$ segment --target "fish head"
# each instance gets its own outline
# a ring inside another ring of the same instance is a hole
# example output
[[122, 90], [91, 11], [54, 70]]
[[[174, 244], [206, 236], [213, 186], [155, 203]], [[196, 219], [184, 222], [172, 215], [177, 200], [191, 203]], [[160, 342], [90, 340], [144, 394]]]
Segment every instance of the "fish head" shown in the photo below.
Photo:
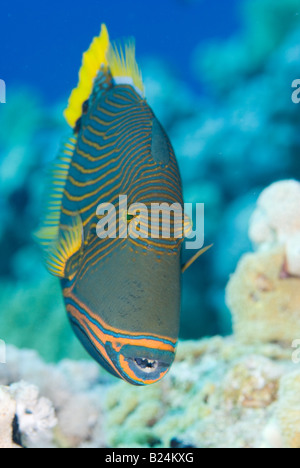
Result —
[[147, 385], [158, 381], [166, 374], [174, 361], [179, 331], [180, 301], [180, 254], [167, 256], [163, 259], [153, 251], [145, 251], [139, 247], [133, 248], [125, 243], [117, 247], [107, 261], [103, 260], [83, 273], [79, 274], [66, 301], [66, 305], [70, 320], [76, 334], [89, 353], [107, 370], [114, 375], [134, 385]]

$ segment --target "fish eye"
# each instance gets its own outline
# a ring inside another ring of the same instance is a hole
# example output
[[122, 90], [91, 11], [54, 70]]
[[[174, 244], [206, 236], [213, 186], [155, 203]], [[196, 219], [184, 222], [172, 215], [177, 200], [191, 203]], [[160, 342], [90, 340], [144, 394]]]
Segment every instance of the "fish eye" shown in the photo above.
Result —
[[134, 361], [137, 367], [144, 372], [149, 373], [153, 372], [157, 369], [158, 365], [158, 361], [145, 358], [134, 358]]
[[132, 220], [132, 219], [136, 217], [136, 215], [134, 215], [127, 213], [127, 220], [128, 222]]

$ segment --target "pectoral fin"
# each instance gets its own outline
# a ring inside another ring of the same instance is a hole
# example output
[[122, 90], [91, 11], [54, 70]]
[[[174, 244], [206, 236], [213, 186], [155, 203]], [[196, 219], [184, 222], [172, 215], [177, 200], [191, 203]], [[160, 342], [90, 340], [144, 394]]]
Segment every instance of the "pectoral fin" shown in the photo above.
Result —
[[210, 245], [200, 250], [189, 260], [182, 266], [182, 273], [184, 273], [197, 259], [211, 248], [213, 247], [213, 244]]
[[72, 225], [67, 227], [60, 228], [58, 237], [49, 247], [44, 253], [46, 267], [51, 274], [60, 278], [66, 278], [71, 279], [74, 275], [78, 267], [79, 260], [82, 244], [83, 246], [83, 230], [80, 216], [78, 215], [72, 219]]

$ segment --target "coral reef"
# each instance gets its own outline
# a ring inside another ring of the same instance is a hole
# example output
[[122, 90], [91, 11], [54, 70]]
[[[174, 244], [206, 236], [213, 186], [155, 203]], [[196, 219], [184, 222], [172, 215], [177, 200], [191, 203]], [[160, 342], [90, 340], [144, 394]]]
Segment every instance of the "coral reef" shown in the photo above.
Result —
[[261, 447], [300, 448], [300, 413], [298, 393], [299, 388], [300, 370], [292, 361], [292, 350], [277, 344], [242, 345], [232, 337], [224, 338], [217, 337], [205, 340], [180, 342], [175, 363], [165, 379], [150, 387], [133, 387], [101, 372], [96, 363], [81, 361], [63, 361], [54, 366], [43, 362], [35, 352], [18, 350], [9, 346], [7, 352], [8, 364], [0, 366], [0, 384], [7, 386], [1, 386], [0, 445], [14, 446], [12, 435], [12, 422], [16, 414], [19, 434], [18, 443], [28, 447], [71, 447], [82, 448], [105, 447], [159, 447], [182, 446], [210, 448], [257, 448]]
[[57, 422], [54, 413], [54, 409], [51, 402], [47, 398], [39, 396], [39, 391], [36, 386], [21, 381], [7, 386], [0, 386], [0, 448], [20, 448], [21, 443], [27, 446], [34, 448], [49, 446], [52, 436], [52, 430]]
[[[110, 392], [108, 403], [110, 409], [108, 423], [110, 429], [109, 438], [113, 446], [129, 446], [138, 442], [146, 447], [160, 440], [161, 446], [169, 446], [172, 439], [181, 440], [183, 445], [207, 448], [234, 447], [259, 447], [266, 427], [277, 411], [278, 403], [278, 394], [283, 394], [281, 380], [283, 376], [293, 370], [293, 365], [289, 359], [290, 352], [275, 345], [261, 345], [257, 347], [246, 347], [239, 345], [232, 339], [215, 339], [181, 343], [176, 362], [167, 379], [155, 388], [146, 389], [146, 396], [137, 390], [124, 389], [120, 400], [121, 385], [117, 385], [114, 392]], [[298, 422], [294, 418], [295, 425], [291, 424], [296, 432], [299, 428]], [[282, 437], [286, 436], [282, 425], [278, 431]], [[289, 400], [284, 397], [287, 406]]]
[[266, 249], [274, 244], [280, 244], [284, 246], [285, 250], [285, 272], [291, 275], [300, 277], [300, 183], [295, 180], [281, 181], [273, 184], [262, 193], [258, 200], [256, 209], [251, 220], [250, 228], [249, 232], [250, 238], [258, 247]]
[[39, 396], [39, 389], [35, 386], [22, 381], [9, 386], [10, 392], [16, 402], [16, 415], [18, 423], [18, 428], [22, 436], [22, 443], [27, 446], [31, 445], [31, 446], [36, 448], [45, 446], [51, 438], [51, 430], [56, 424], [56, 419], [54, 413], [54, 409], [51, 402], [47, 398]]
[[300, 233], [300, 184], [294, 180], [276, 182], [263, 191], [258, 200], [256, 209], [251, 219], [249, 232], [251, 240], [257, 245], [258, 251], [245, 255], [240, 261], [236, 270], [227, 287], [227, 304], [233, 315], [234, 325], [234, 332], [237, 338], [244, 342], [268, 342], [277, 341], [286, 342], [289, 346], [300, 334], [300, 263], [299, 259], [300, 245], [299, 241]]
[[102, 413], [103, 400], [107, 390], [107, 382], [112, 383], [112, 379], [93, 362], [87, 361], [63, 361], [56, 365], [47, 364], [39, 357], [35, 351], [23, 350], [7, 346], [7, 363], [0, 365], [0, 385], [4, 385], [14, 405], [14, 409], [10, 415], [10, 428], [14, 414], [16, 414], [20, 439], [19, 443], [29, 448], [76, 447], [87, 447], [91, 444], [99, 447], [104, 444], [103, 440]]
[[16, 410], [16, 402], [10, 393], [9, 389], [1, 386], [0, 389], [0, 448], [20, 448], [13, 440], [13, 426], [15, 418]]
[[282, 276], [285, 259], [284, 250], [280, 247], [264, 252], [258, 252], [245, 255], [240, 262], [236, 271], [232, 277], [227, 288], [227, 303], [233, 314], [234, 330], [235, 335], [243, 342], [260, 342], [283, 341], [289, 344], [300, 335], [300, 278]]

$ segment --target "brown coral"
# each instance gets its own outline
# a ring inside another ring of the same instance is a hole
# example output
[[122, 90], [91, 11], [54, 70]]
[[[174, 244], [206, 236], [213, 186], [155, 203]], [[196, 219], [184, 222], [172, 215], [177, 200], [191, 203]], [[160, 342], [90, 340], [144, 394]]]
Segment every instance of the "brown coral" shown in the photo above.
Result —
[[262, 192], [257, 202], [257, 207], [250, 222], [249, 235], [253, 243], [260, 248], [269, 248], [275, 244], [284, 246], [286, 259], [285, 267], [288, 274], [300, 277], [300, 183], [295, 180], [283, 180], [273, 184]]
[[277, 414], [277, 418], [278, 424], [281, 430], [285, 448], [300, 448], [300, 401], [299, 397], [300, 383], [300, 371], [296, 371], [287, 375], [281, 379], [279, 394], [279, 398]]
[[281, 375], [276, 365], [268, 359], [261, 356], [250, 356], [244, 358], [231, 369], [225, 378], [224, 383], [224, 399], [233, 407], [256, 408], [263, 408], [268, 406], [276, 400], [279, 385], [278, 382]]
[[294, 277], [283, 277], [282, 272], [285, 260], [284, 247], [278, 247], [270, 250], [245, 255], [240, 262], [235, 273], [231, 278], [227, 287], [226, 297], [227, 303], [233, 315], [234, 331], [237, 338], [244, 343], [254, 343], [280, 341], [291, 345], [292, 341], [300, 337], [300, 278]]

